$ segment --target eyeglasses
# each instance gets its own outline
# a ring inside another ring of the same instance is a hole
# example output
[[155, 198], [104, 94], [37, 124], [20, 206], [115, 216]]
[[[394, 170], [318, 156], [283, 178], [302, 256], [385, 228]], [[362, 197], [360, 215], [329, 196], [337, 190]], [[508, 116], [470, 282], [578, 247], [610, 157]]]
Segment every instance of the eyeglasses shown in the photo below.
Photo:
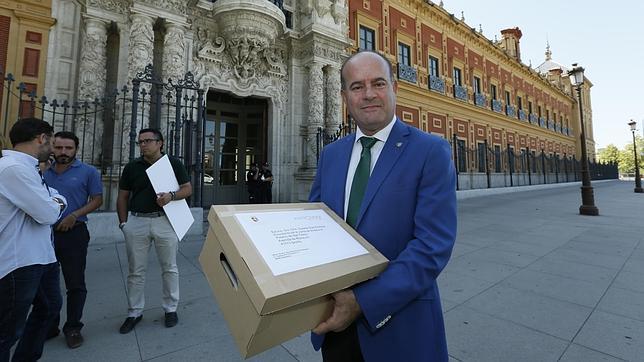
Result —
[[142, 145], [154, 142], [159, 141], [158, 139], [144, 139], [134, 142], [138, 145]]

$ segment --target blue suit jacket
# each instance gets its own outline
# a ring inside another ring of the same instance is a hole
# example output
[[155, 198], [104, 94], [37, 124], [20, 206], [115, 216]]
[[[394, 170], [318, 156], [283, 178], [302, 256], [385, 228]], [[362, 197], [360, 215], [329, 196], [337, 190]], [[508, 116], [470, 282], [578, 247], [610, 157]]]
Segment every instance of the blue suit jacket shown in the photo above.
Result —
[[[436, 279], [450, 257], [456, 234], [456, 210], [455, 171], [451, 160], [449, 143], [441, 138], [430, 135], [397, 120], [371, 174], [356, 225], [357, 231], [390, 260], [386, 269], [377, 277], [352, 287], [363, 314], [357, 321], [358, 334], [363, 355], [366, 361], [448, 361], [442, 312]], [[350, 158], [355, 138], [355, 133], [325, 147], [320, 156], [316, 177], [309, 197], [310, 201], [322, 201], [344, 218], [345, 186]], [[316, 350], [321, 347], [323, 336], [312, 334], [312, 342]]]

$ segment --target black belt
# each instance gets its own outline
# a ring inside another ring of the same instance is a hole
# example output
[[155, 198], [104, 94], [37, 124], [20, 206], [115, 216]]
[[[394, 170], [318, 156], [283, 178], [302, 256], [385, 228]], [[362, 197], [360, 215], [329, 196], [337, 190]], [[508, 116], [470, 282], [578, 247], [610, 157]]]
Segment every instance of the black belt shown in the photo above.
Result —
[[138, 217], [142, 217], [153, 218], [164, 216], [166, 214], [162, 211], [150, 212], [145, 213], [143, 212], [137, 212], [131, 211], [131, 215]]

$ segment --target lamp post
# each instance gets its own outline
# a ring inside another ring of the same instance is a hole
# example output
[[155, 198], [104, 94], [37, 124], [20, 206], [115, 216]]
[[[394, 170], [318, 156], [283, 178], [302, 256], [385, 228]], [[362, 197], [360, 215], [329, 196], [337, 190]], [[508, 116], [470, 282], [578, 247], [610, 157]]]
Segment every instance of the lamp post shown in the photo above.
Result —
[[586, 147], [585, 128], [583, 115], [582, 98], [581, 90], [584, 79], [584, 68], [575, 63], [568, 74], [572, 83], [576, 88], [578, 99], [580, 115], [581, 133], [580, 131], [581, 151], [581, 172], [582, 184], [581, 188], [582, 204], [579, 208], [579, 213], [583, 215], [589, 215], [594, 216], [599, 215], [599, 211], [594, 202], [594, 195], [589, 173], [589, 167]]
[[637, 152], [637, 148], [635, 134], [637, 124], [635, 121], [631, 120], [632, 121], [628, 123], [631, 129], [633, 137], [634, 156], [635, 172], [635, 187], [634, 192], [637, 193], [643, 193], [644, 191], [642, 188], [641, 183], [638, 160]]

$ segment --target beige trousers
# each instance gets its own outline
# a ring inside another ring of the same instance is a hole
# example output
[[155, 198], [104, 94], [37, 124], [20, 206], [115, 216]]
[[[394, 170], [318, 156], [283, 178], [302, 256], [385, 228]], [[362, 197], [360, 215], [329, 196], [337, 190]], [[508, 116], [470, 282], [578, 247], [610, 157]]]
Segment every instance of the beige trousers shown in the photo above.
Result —
[[125, 237], [129, 271], [127, 279], [128, 317], [137, 317], [142, 314], [145, 303], [144, 292], [148, 255], [153, 240], [162, 274], [163, 291], [162, 306], [166, 313], [176, 311], [179, 299], [179, 275], [176, 260], [178, 249], [178, 239], [166, 216], [150, 218], [129, 215], [128, 220], [122, 229]]

